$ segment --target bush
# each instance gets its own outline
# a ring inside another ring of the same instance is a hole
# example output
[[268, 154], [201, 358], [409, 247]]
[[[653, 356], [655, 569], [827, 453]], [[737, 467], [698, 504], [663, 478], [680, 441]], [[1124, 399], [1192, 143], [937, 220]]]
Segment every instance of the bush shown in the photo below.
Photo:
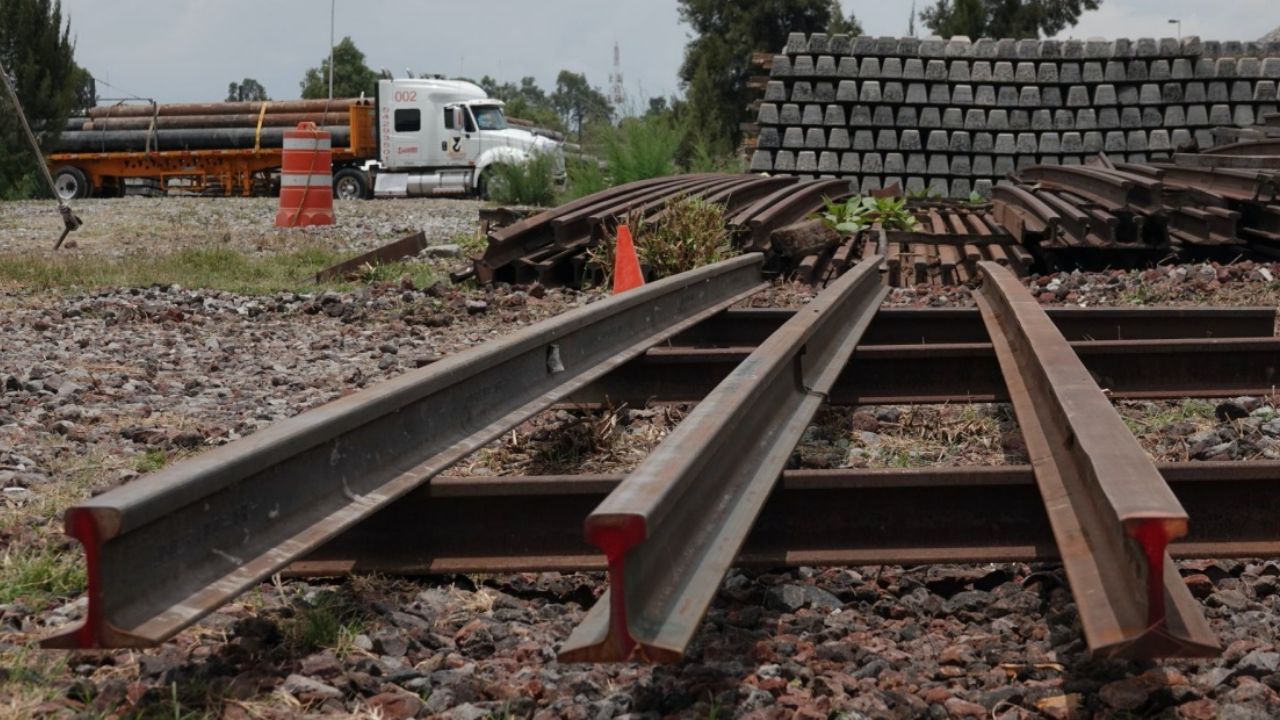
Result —
[[[668, 202], [662, 215], [654, 222], [648, 222], [637, 212], [630, 213], [625, 221], [631, 231], [641, 263], [648, 267], [651, 279], [661, 278], [695, 269], [730, 257], [733, 251], [723, 205], [694, 197], [679, 197]], [[588, 253], [603, 275], [606, 285], [612, 282], [615, 242], [614, 238], [606, 238]]]
[[592, 157], [584, 155], [567, 157], [566, 164], [566, 173], [567, 177], [566, 186], [558, 201], [567, 202], [605, 190], [610, 186], [599, 161]]
[[556, 191], [554, 179], [555, 158], [550, 153], [535, 153], [522, 163], [499, 163], [492, 165], [486, 170], [488, 198], [498, 203], [543, 206], [552, 205], [555, 201]]
[[622, 121], [618, 127], [605, 134], [603, 140], [604, 158], [607, 164], [610, 185], [619, 185], [641, 180], [672, 175], [675, 171], [674, 159], [682, 138], [680, 130], [663, 117], [629, 118]]

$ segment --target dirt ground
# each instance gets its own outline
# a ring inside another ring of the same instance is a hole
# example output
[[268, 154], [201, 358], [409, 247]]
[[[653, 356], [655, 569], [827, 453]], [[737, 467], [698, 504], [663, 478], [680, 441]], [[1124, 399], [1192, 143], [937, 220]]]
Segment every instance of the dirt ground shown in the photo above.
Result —
[[[605, 586], [594, 573], [268, 581], [156, 649], [63, 653], [37, 650], [37, 638], [84, 615], [81, 550], [61, 536], [60, 512], [68, 505], [341, 396], [601, 297], [599, 293], [537, 288], [411, 287], [380, 281], [347, 290], [285, 291], [253, 296], [188, 287], [6, 288], [0, 295], [0, 531], [0, 718], [285, 718], [311, 715], [368, 718], [1000, 718], [1272, 718], [1280, 716], [1280, 565], [1273, 559], [1184, 562], [1179, 567], [1226, 649], [1221, 659], [1143, 664], [1089, 658], [1071, 597], [1057, 565], [806, 568], [730, 573], [684, 663], [672, 666], [559, 664], [554, 653]], [[1005, 404], [863, 408], [822, 412], [795, 453], [796, 464], [814, 467], [887, 467], [1025, 463], [1016, 421]], [[635, 467], [688, 411], [680, 406], [544, 413], [449, 471], [477, 475], [624, 471]], [[129, 200], [89, 203], [77, 251], [109, 257], [148, 248], [228, 241], [250, 253], [271, 253], [294, 237], [271, 230], [269, 201]], [[1060, 274], [1028, 280], [1044, 304], [1105, 305], [1166, 304], [1277, 305], [1280, 266], [1245, 263], [1224, 267], [1193, 265], [1134, 272]], [[1280, 458], [1275, 397], [1121, 404], [1117, 407], [1154, 460]], [[309, 234], [353, 251], [425, 227], [434, 243], [474, 231], [475, 205], [447, 200], [338, 206], [351, 225]], [[0, 203], [0, 251], [37, 251], [58, 225], [46, 207]], [[896, 289], [887, 302], [908, 307], [969, 305], [967, 289]], [[801, 304], [811, 293], [782, 283], [750, 304]], [[1216, 408], [1229, 401], [1245, 411], [1220, 420]]]

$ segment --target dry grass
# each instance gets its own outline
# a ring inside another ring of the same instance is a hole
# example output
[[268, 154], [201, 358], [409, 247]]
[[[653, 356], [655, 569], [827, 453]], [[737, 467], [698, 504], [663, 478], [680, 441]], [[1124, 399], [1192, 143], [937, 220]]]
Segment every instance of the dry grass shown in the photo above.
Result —
[[627, 472], [635, 468], [685, 414], [680, 406], [661, 406], [639, 412], [620, 406], [600, 410], [548, 411], [474, 454], [455, 469], [458, 475], [538, 475]]
[[[349, 288], [351, 283], [314, 283], [315, 273], [342, 260], [344, 256], [331, 250], [315, 247], [273, 254], [252, 254], [226, 247], [209, 246], [166, 253], [141, 253], [114, 258], [73, 255], [0, 254], [0, 288], [8, 287], [35, 290], [80, 290], [115, 287], [143, 287], [160, 284], [220, 290], [249, 295], [271, 294], [282, 291], [312, 292], [318, 289]], [[395, 262], [369, 268], [359, 279], [362, 283], [393, 282], [407, 274], [419, 288], [428, 286], [438, 279], [438, 273], [427, 265], [414, 262]]]
[[961, 404], [957, 405], [922, 405], [902, 407], [897, 421], [880, 422], [874, 438], [856, 430], [849, 430], [848, 464], [853, 466], [906, 468], [936, 465], [997, 465], [1026, 462], [1026, 457], [1020, 451], [1020, 441], [1011, 409], [1006, 405]]

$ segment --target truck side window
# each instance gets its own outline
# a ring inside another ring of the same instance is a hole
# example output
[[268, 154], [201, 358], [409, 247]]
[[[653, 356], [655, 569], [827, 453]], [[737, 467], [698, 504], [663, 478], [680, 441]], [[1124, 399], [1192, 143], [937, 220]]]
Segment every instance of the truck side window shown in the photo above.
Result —
[[469, 133], [476, 132], [475, 122], [474, 121], [470, 110], [465, 110], [463, 114], [465, 126], [465, 131]]
[[394, 130], [397, 132], [418, 132], [421, 128], [421, 123], [420, 110], [415, 108], [407, 109], [403, 108], [394, 110]]
[[453, 108], [451, 107], [445, 107], [443, 111], [444, 115], [444, 127], [451, 130], [454, 129], [453, 114]]

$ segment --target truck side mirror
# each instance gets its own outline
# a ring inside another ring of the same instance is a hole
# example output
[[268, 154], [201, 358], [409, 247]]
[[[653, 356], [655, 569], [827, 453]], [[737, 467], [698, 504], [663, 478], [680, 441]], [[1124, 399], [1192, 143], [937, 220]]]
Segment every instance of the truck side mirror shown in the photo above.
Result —
[[456, 106], [452, 108], [452, 124], [453, 128], [459, 130], [463, 129], [465, 124], [464, 120], [463, 111], [461, 107]]

